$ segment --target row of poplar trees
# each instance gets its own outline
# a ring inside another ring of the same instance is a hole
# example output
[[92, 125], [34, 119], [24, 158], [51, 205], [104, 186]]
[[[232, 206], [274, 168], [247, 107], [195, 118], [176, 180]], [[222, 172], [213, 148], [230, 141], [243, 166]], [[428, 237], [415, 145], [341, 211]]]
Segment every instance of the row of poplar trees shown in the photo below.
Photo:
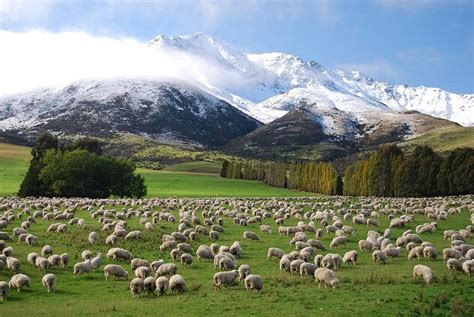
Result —
[[220, 177], [237, 179], [258, 180], [266, 183], [271, 186], [286, 188], [317, 193], [331, 195], [342, 193], [341, 185], [341, 181], [334, 166], [329, 163], [316, 162], [300, 163], [294, 162], [290, 164], [280, 163], [266, 163], [255, 161], [223, 161]]
[[411, 155], [404, 156], [403, 152], [395, 145], [387, 145], [382, 147], [367, 160], [360, 160], [345, 169], [344, 176], [343, 194], [353, 196], [384, 196], [407, 197], [422, 197], [469, 194], [474, 193], [474, 148], [463, 148], [454, 150], [444, 157], [440, 156], [427, 146], [418, 146]]

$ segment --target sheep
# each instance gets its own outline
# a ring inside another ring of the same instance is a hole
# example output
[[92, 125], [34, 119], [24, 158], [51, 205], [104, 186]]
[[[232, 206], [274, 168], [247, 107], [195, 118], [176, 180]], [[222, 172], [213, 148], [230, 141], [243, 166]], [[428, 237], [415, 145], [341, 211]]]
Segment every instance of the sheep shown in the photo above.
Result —
[[9, 270], [13, 272], [18, 273], [21, 267], [21, 263], [19, 259], [13, 257], [9, 257], [6, 259], [6, 263]]
[[201, 261], [201, 259], [214, 260], [214, 255], [211, 250], [203, 249], [198, 249], [196, 253], [196, 255], [199, 261]]
[[138, 267], [142, 266], [150, 268], [150, 264], [149, 261], [143, 259], [135, 258], [131, 260], [131, 270], [135, 271]]
[[323, 255], [319, 254], [315, 256], [314, 261], [315, 265], [319, 268], [320, 267], [322, 267], [322, 261], [324, 257]]
[[263, 282], [264, 282], [262, 277], [258, 275], [251, 274], [247, 276], [244, 281], [245, 289], [246, 287], [247, 291], [257, 291], [259, 294], [263, 287]]
[[271, 226], [267, 225], [262, 225], [261, 224], [260, 229], [263, 233], [267, 233], [270, 234], [272, 233], [272, 229]]
[[137, 240], [141, 239], [142, 235], [141, 231], [135, 230], [137, 231], [131, 231], [125, 236], [125, 240]]
[[45, 272], [48, 267], [49, 269], [49, 263], [48, 259], [39, 256], [35, 258], [35, 266], [39, 269], [43, 270]]
[[191, 254], [193, 253], [193, 248], [187, 243], [180, 243], [176, 246], [181, 252]]
[[14, 254], [14, 249], [10, 246], [3, 249], [3, 255], [8, 258], [9, 257], [13, 256]]
[[156, 274], [157, 271], [159, 267], [165, 263], [164, 260], [161, 259], [156, 261], [151, 262], [150, 267], [151, 270]]
[[26, 287], [31, 288], [31, 280], [29, 276], [19, 273], [21, 274], [16, 274], [12, 276], [9, 282], [10, 289], [11, 288], [16, 288], [19, 293], [23, 287]]
[[413, 277], [415, 278], [420, 277], [424, 279], [427, 284], [429, 284], [433, 281], [434, 277], [434, 275], [432, 271], [428, 266], [422, 265], [416, 265], [413, 270]]
[[242, 264], [239, 268], [238, 270], [239, 274], [239, 278], [241, 282], [244, 282], [245, 278], [251, 273], [251, 269], [249, 265], [245, 264]]
[[191, 254], [185, 253], [186, 254], [182, 254], [180, 258], [182, 264], [186, 267], [190, 266], [193, 262], [193, 256]]
[[300, 259], [296, 259], [296, 260], [291, 261], [290, 266], [290, 273], [293, 274], [299, 274], [300, 270], [300, 266], [304, 263], [305, 263], [304, 261]]
[[65, 267], [67, 266], [70, 260], [70, 258], [68, 254], [66, 253], [64, 253], [60, 255], [61, 261], [62, 266]]
[[10, 285], [6, 282], [4, 281], [0, 281], [0, 298], [2, 302], [7, 300], [7, 297], [10, 291]]
[[291, 268], [291, 261], [286, 257], [282, 257], [279, 263], [280, 271], [290, 272]]
[[322, 258], [321, 263], [321, 267], [331, 269], [335, 268], [336, 265], [334, 261], [333, 254], [329, 253]]
[[218, 241], [220, 239], [220, 235], [218, 231], [217, 231], [211, 230], [213, 231], [210, 231], [208, 235], [210, 240], [213, 241]]
[[128, 273], [122, 266], [114, 264], [109, 264], [104, 267], [103, 271], [104, 271], [105, 280], [107, 281], [110, 276], [114, 276], [114, 279], [121, 278], [125, 278], [125, 280], [128, 280]]
[[85, 250], [81, 253], [81, 257], [84, 261], [87, 260], [88, 260], [92, 258], [92, 252], [89, 250]]
[[163, 276], [156, 278], [156, 289], [159, 295], [164, 295], [164, 294], [169, 287], [169, 281], [167, 277]]
[[380, 250], [374, 250], [372, 254], [372, 258], [375, 263], [381, 264], [385, 264], [387, 259], [387, 255], [386, 257], [385, 253]]
[[267, 260], [269, 260], [273, 257], [275, 257], [279, 259], [281, 259], [285, 253], [284, 252], [282, 249], [272, 247], [268, 249], [267, 254]]
[[43, 286], [46, 288], [48, 293], [53, 292], [53, 293], [56, 292], [56, 276], [53, 274], [50, 273], [43, 276], [42, 281]]
[[345, 245], [347, 242], [347, 237], [345, 236], [334, 237], [330, 244], [330, 248], [334, 248], [340, 245]]
[[108, 236], [107, 237], [105, 241], [106, 243], [107, 244], [112, 246], [115, 245], [116, 242], [118, 238], [119, 237], [114, 234], [112, 234]]
[[343, 259], [344, 264], [352, 263], [352, 265], [356, 265], [358, 257], [358, 255], [357, 251], [353, 250], [345, 253]]
[[185, 282], [184, 278], [180, 275], [178, 274], [172, 275], [169, 281], [169, 288], [171, 289], [172, 293], [172, 294], [177, 293], [184, 292], [186, 288], [185, 286]]
[[374, 247], [373, 243], [367, 240], [360, 240], [358, 243], [360, 251], [366, 250], [371, 251], [373, 251]]
[[155, 293], [156, 289], [156, 280], [154, 277], [150, 276], [144, 279], [144, 288], [147, 295], [152, 295]]
[[30, 234], [28, 234], [25, 240], [25, 241], [29, 246], [33, 246], [37, 245], [38, 241], [38, 237], [34, 235]]
[[213, 279], [215, 288], [217, 288], [221, 289], [221, 286], [231, 286], [239, 276], [239, 272], [237, 270], [233, 270], [231, 271], [221, 272], [215, 273]]
[[428, 246], [423, 249], [423, 256], [427, 259], [431, 260], [435, 260], [437, 257], [437, 252], [436, 248], [431, 246]]
[[47, 257], [53, 254], [53, 250], [51, 246], [50, 245], [46, 245], [42, 247], [41, 254], [43, 257]]
[[425, 249], [421, 246], [417, 246], [410, 250], [410, 252], [408, 254], [408, 260], [415, 259], [415, 258], [419, 260], [422, 258], [423, 254], [423, 249]]
[[81, 275], [85, 273], [89, 273], [91, 270], [91, 261], [89, 260], [87, 260], [83, 262], [79, 262], [74, 265], [74, 270], [73, 272], [75, 277], [81, 277]]
[[461, 252], [455, 249], [451, 248], [444, 248], [442, 252], [443, 254], [443, 258], [445, 261], [450, 258], [452, 258], [461, 259], [463, 256]]
[[243, 234], [243, 239], [247, 239], [252, 240], [259, 241], [260, 239], [257, 235], [256, 233], [249, 231], [245, 231]]
[[385, 247], [382, 252], [384, 253], [387, 258], [390, 257], [399, 257], [401, 252], [401, 247]]
[[91, 259], [91, 269], [92, 271], [96, 271], [102, 264], [102, 253], [98, 253], [95, 257]]
[[241, 247], [239, 242], [237, 241], [235, 241], [230, 247], [229, 249], [230, 253], [238, 257], [241, 257], [243, 255], [243, 251]]
[[95, 244], [98, 239], [98, 236], [96, 232], [92, 231], [89, 235], [88, 237], [88, 241], [89, 241], [91, 245]]
[[145, 285], [144, 286], [144, 281], [140, 278], [136, 278], [132, 279], [129, 285], [130, 290], [132, 294], [132, 297], [135, 299], [139, 298], [140, 294], [143, 292]]
[[149, 276], [151, 272], [150, 268], [143, 266], [139, 266], [134, 272], [136, 277], [143, 279], [144, 279]]
[[458, 259], [453, 258], [449, 258], [446, 262], [447, 269], [450, 271], [458, 271], [462, 272], [463, 270], [462, 265], [463, 263]]
[[227, 270], [225, 271], [234, 270], [236, 265], [234, 260], [228, 257], [225, 256], [221, 258], [218, 263], [218, 267], [222, 270]]
[[177, 270], [177, 266], [173, 263], [165, 263], [160, 266], [156, 272], [155, 276], [158, 277], [165, 275], [169, 275], [176, 274]]
[[49, 267], [53, 268], [59, 266], [61, 263], [61, 259], [60, 255], [54, 255], [54, 254], [49, 257], [48, 256]]
[[33, 266], [35, 266], [35, 264], [36, 258], [40, 255], [37, 253], [32, 252], [27, 255], [27, 262]]
[[174, 240], [170, 240], [163, 242], [160, 246], [160, 250], [162, 251], [167, 250], [171, 250], [177, 247], [177, 242]]
[[318, 284], [319, 287], [321, 287], [321, 283], [324, 283], [326, 289], [326, 287], [328, 287], [337, 288], [339, 284], [339, 280], [335, 272], [327, 268], [319, 268], [315, 270], [314, 275], [315, 279]]
[[465, 273], [470, 277], [472, 273], [473, 275], [474, 273], [474, 260], [467, 260], [462, 264], [462, 268]]
[[326, 250], [326, 246], [320, 241], [318, 240], [310, 239], [306, 242], [313, 248], [319, 249], [323, 250]]
[[305, 262], [301, 264], [300, 269], [300, 275], [303, 276], [314, 276], [314, 273], [317, 268], [317, 267], [315, 264], [307, 262]]
[[121, 259], [127, 261], [129, 261], [134, 258], [133, 257], [131, 253], [124, 249], [118, 248], [113, 248], [109, 250], [107, 254], [107, 258], [115, 260], [117, 260]]

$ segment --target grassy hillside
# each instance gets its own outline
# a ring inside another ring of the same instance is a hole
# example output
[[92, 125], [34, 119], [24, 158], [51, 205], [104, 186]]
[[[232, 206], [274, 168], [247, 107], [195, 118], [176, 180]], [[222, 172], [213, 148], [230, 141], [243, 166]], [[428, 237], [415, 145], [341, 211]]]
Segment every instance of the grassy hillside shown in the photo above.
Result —
[[[53, 222], [39, 218], [29, 231], [40, 238], [38, 246], [31, 247], [13, 242], [16, 257], [22, 261], [21, 272], [29, 275], [32, 280], [32, 289], [19, 292], [12, 291], [7, 302], [0, 302], [0, 316], [241, 316], [294, 316], [296, 311], [298, 316], [472, 316], [474, 292], [474, 279], [460, 273], [449, 273], [441, 257], [435, 260], [408, 261], [406, 249], [402, 248], [402, 257], [390, 259], [386, 265], [374, 264], [370, 252], [360, 252], [357, 266], [345, 265], [336, 272], [341, 282], [338, 289], [319, 288], [313, 279], [280, 272], [277, 260], [266, 261], [266, 254], [269, 247], [280, 247], [287, 253], [295, 249], [287, 243], [291, 237], [278, 235], [278, 227], [272, 219], [264, 219], [263, 223], [272, 226], [273, 234], [262, 234], [259, 229], [260, 224], [249, 224], [248, 228], [233, 224], [232, 219], [225, 217], [224, 224], [225, 230], [217, 244], [230, 246], [234, 241], [240, 241], [244, 252], [243, 257], [238, 259], [239, 264], [250, 264], [253, 273], [261, 275], [264, 279], [264, 288], [260, 294], [246, 292], [242, 284], [238, 283], [232, 287], [215, 290], [212, 283], [212, 277], [216, 272], [211, 261], [196, 261], [187, 269], [177, 262], [178, 272], [186, 279], [187, 291], [179, 295], [173, 295], [169, 292], [162, 297], [143, 296], [137, 300], [132, 299], [128, 286], [133, 274], [127, 261], [116, 262], [129, 272], [129, 280], [104, 280], [103, 267], [112, 262], [106, 259], [99, 270], [75, 279], [72, 270], [73, 265], [81, 260], [81, 252], [86, 249], [106, 254], [109, 248], [103, 241], [109, 233], [101, 231], [101, 225], [85, 211], [77, 211], [76, 217], [86, 219], [87, 230], [68, 225], [68, 232], [64, 234], [46, 232], [46, 228]], [[119, 240], [117, 246], [129, 250], [136, 257], [152, 260], [159, 259], [171, 262], [169, 251], [160, 251], [158, 247], [161, 243], [162, 235], [176, 230], [178, 224], [160, 221], [154, 230], [143, 231], [143, 239], [136, 241]], [[44, 244], [51, 244], [56, 255], [67, 251], [71, 256], [71, 263], [67, 268], [53, 268], [46, 271], [57, 276], [57, 293], [48, 294], [40, 282], [44, 273], [27, 264], [26, 257], [29, 252], [39, 252]], [[450, 241], [442, 239], [443, 230], [464, 228], [469, 222], [470, 213], [465, 209], [462, 213], [450, 215], [447, 221], [440, 221], [437, 232], [421, 234], [422, 238], [433, 243], [439, 251], [450, 245]], [[315, 253], [337, 253], [342, 255], [349, 250], [358, 249], [357, 241], [366, 237], [367, 231], [373, 228], [343, 220], [344, 224], [354, 226], [357, 235], [349, 237], [348, 245], [325, 251], [319, 250]], [[429, 265], [433, 270], [437, 280], [429, 286], [412, 278], [412, 269], [417, 264]], [[406, 229], [414, 230], [417, 225], [426, 222], [426, 216], [418, 216], [404, 229], [393, 229], [392, 234], [393, 241]], [[242, 240], [242, 233], [247, 230], [254, 231], [261, 237], [261, 241]], [[127, 219], [129, 230], [143, 230], [138, 217]], [[95, 231], [100, 235], [97, 244], [91, 245], [86, 241], [90, 231]], [[211, 244], [207, 236], [200, 235], [197, 241], [191, 242], [195, 251], [200, 244]], [[6, 269], [0, 272], [0, 280], [8, 280], [13, 274]], [[295, 226], [299, 220], [292, 217], [284, 221], [286, 226]], [[325, 234], [321, 240], [327, 247], [334, 236]], [[21, 225], [22, 218], [11, 222], [8, 231]], [[386, 215], [378, 219], [383, 230], [389, 221]], [[468, 238], [467, 243], [474, 244], [473, 238]], [[178, 207], [172, 213], [178, 217]], [[121, 206], [113, 206], [117, 210], [121, 210]], [[307, 205], [305, 211], [312, 207]]]
[[[169, 197], [173, 196], [182, 197], [196, 197], [235, 196], [254, 197], [285, 196], [294, 196], [309, 195], [309, 194], [271, 187], [258, 181], [234, 180], [221, 179], [217, 174], [220, 170], [220, 163], [204, 162], [188, 162], [170, 166], [165, 171], [158, 171], [146, 169], [139, 169], [136, 171], [144, 176], [148, 190], [148, 197]], [[0, 196], [10, 196], [16, 194], [28, 168], [31, 148], [0, 143]]]
[[409, 151], [413, 150], [416, 145], [426, 145], [432, 147], [436, 151], [442, 152], [461, 147], [474, 147], [474, 127], [449, 127], [447, 128], [442, 128], [428, 132], [417, 137], [406, 141], [399, 144], [402, 149]]
[[28, 168], [31, 157], [31, 148], [1, 143], [0, 144], [0, 196], [12, 195], [16, 194]]

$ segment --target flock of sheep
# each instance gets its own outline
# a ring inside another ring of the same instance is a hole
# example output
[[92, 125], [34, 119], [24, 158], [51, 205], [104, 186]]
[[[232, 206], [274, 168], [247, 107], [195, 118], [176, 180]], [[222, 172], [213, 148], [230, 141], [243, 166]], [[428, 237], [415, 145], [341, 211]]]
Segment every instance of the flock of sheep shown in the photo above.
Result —
[[[162, 296], [169, 290], [173, 294], [187, 291], [185, 278], [178, 271], [177, 261], [185, 268], [193, 265], [194, 261], [209, 261], [217, 271], [211, 281], [216, 289], [241, 283], [249, 291], [261, 292], [265, 283], [262, 276], [253, 273], [259, 269], [246, 264], [238, 264], [246, 254], [241, 245], [242, 240], [258, 241], [272, 235], [274, 227], [280, 236], [287, 238], [294, 251], [287, 253], [279, 246], [268, 248], [267, 260], [278, 259], [280, 271], [312, 278], [320, 286], [335, 288], [341, 286], [336, 271], [343, 265], [357, 265], [360, 252], [371, 252], [374, 263], [383, 264], [393, 257], [400, 257], [405, 251], [408, 259], [435, 259], [442, 255], [448, 270], [462, 272], [470, 276], [474, 273], [474, 246], [468, 243], [474, 233], [474, 204], [471, 196], [422, 199], [325, 197], [256, 199], [154, 199], [142, 200], [120, 199], [93, 200], [87, 199], [34, 199], [0, 198], [0, 272], [9, 270], [14, 274], [9, 281], [0, 281], [0, 300], [6, 300], [11, 289], [30, 288], [32, 281], [28, 275], [21, 273], [24, 265], [30, 265], [44, 272], [42, 284], [48, 292], [56, 292], [57, 278], [52, 272], [58, 267], [69, 268], [71, 258], [68, 253], [54, 254], [54, 248], [41, 238], [29, 232], [40, 222], [51, 222], [46, 231], [61, 234], [68, 232], [73, 225], [85, 231], [96, 221], [107, 238], [100, 240], [98, 231], [91, 231], [88, 235], [89, 245], [106, 244], [110, 248], [105, 255], [85, 250], [81, 253], [82, 260], [74, 264], [71, 274], [78, 278], [88, 273], [103, 269], [105, 280], [114, 279], [129, 280], [128, 265], [133, 273], [129, 286], [133, 298], [139, 298], [142, 294]], [[159, 250], [169, 252], [172, 262], [156, 259], [135, 258], [127, 249], [119, 247], [123, 241], [142, 240], [144, 231], [154, 231], [159, 222], [166, 222], [176, 227], [175, 231], [162, 234]], [[443, 232], [444, 239], [450, 240], [451, 246], [439, 251], [432, 242], [423, 240], [420, 234], [436, 232], [440, 222], [462, 211], [471, 213], [470, 224], [462, 228], [453, 228]], [[249, 230], [243, 232], [242, 238], [229, 246], [217, 244], [221, 236], [226, 234], [226, 226], [259, 227], [260, 233]], [[341, 255], [336, 252], [337, 248], [348, 243], [356, 233], [357, 226], [348, 225], [348, 221], [369, 228], [365, 239], [358, 241], [359, 250], [351, 250]], [[421, 279], [429, 285], [436, 278], [429, 266], [418, 264], [413, 267], [413, 277]], [[26, 263], [15, 256], [15, 242], [32, 247], [43, 246], [40, 253], [31, 252], [26, 255]], [[406, 230], [398, 237], [394, 236], [392, 228], [407, 228], [417, 215], [422, 215], [428, 222]], [[380, 228], [378, 220], [385, 216], [390, 220], [387, 228]], [[329, 245], [324, 245], [321, 239], [325, 235], [333, 237]], [[297, 219], [297, 226], [285, 226], [289, 219]], [[132, 230], [130, 223], [135, 217], [140, 225]], [[262, 224], [263, 219], [271, 219], [275, 225]], [[210, 243], [199, 245], [198, 240]], [[85, 212], [91, 216], [84, 219]], [[21, 226], [12, 226], [19, 221]], [[109, 263], [104, 266], [105, 257]]]

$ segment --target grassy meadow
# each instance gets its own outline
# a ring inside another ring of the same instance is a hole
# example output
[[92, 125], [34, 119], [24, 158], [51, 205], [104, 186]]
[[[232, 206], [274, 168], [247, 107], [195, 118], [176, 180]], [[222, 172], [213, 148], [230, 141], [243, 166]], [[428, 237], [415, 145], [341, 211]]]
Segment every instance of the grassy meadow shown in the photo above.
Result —
[[[312, 278], [305, 278], [280, 272], [277, 260], [266, 261], [266, 255], [268, 247], [280, 247], [287, 253], [295, 249], [287, 243], [291, 237], [278, 235], [278, 226], [270, 219], [265, 219], [263, 223], [272, 226], [273, 234], [260, 233], [259, 224], [249, 224], [248, 228], [235, 225], [230, 218], [225, 218], [224, 229], [218, 245], [229, 245], [239, 239], [245, 255], [238, 260], [239, 264], [250, 264], [253, 273], [264, 277], [264, 289], [260, 294], [247, 292], [241, 283], [218, 291], [213, 288], [212, 279], [215, 272], [212, 262], [195, 260], [187, 270], [178, 262], [178, 272], [186, 279], [187, 291], [179, 295], [167, 294], [161, 298], [143, 296], [137, 300], [132, 299], [128, 286], [129, 281], [119, 280], [105, 282], [102, 270], [74, 278], [71, 267], [80, 260], [81, 252], [86, 249], [105, 254], [109, 248], [104, 242], [107, 233], [100, 231], [101, 226], [84, 211], [77, 211], [76, 217], [86, 219], [87, 229], [69, 226], [66, 234], [53, 233], [44, 231], [53, 222], [39, 219], [37, 224], [32, 225], [30, 232], [40, 237], [38, 246], [32, 247], [12, 242], [16, 257], [22, 261], [22, 272], [32, 277], [32, 289], [19, 292], [13, 291], [7, 301], [0, 304], [0, 316], [55, 316], [59, 315], [82, 316], [98, 315], [103, 316], [202, 316], [206, 315], [245, 316], [358, 316], [390, 316], [435, 315], [472, 316], [474, 301], [474, 279], [460, 273], [449, 273], [441, 256], [434, 260], [409, 261], [406, 257], [407, 253], [404, 248], [401, 257], [391, 259], [386, 265], [374, 264], [369, 252], [360, 252], [357, 266], [345, 265], [336, 272], [341, 282], [338, 289], [319, 288]], [[53, 246], [55, 255], [67, 251], [71, 256], [70, 267], [47, 269], [57, 275], [57, 293], [48, 294], [41, 284], [42, 273], [27, 263], [26, 258], [28, 252], [40, 252], [41, 246], [47, 243]], [[178, 223], [159, 222], [153, 231], [143, 231], [143, 240], [135, 241], [118, 240], [117, 246], [129, 250], [134, 256], [151, 260], [163, 259], [168, 262], [172, 261], [168, 251], [163, 252], [159, 250], [162, 235], [176, 230]], [[461, 214], [449, 216], [448, 221], [439, 221], [439, 229], [434, 233], [421, 234], [423, 239], [434, 243], [439, 252], [450, 245], [449, 241], [441, 239], [443, 230], [464, 228], [469, 222], [470, 212], [465, 210]], [[343, 255], [347, 250], [358, 249], [357, 240], [365, 238], [368, 229], [378, 229], [344, 220], [344, 224], [353, 226], [358, 231], [355, 236], [350, 237], [348, 245], [316, 253], [337, 253]], [[433, 269], [436, 279], [433, 284], [427, 285], [412, 278], [412, 270], [415, 264], [425, 264]], [[254, 231], [261, 237], [261, 241], [242, 240], [242, 233], [247, 230]], [[88, 233], [93, 230], [99, 233], [99, 242], [92, 246], [87, 242]], [[200, 235], [197, 241], [191, 243], [195, 251], [202, 244], [211, 244], [207, 236]], [[142, 229], [136, 216], [128, 220], [129, 230]], [[416, 225], [426, 222], [426, 217], [418, 216], [406, 229], [414, 229]], [[13, 273], [3, 269], [0, 273], [0, 280], [8, 280]], [[380, 216], [381, 231], [388, 225], [388, 216]], [[334, 236], [325, 234], [321, 240], [327, 247]], [[297, 220], [292, 217], [284, 222], [286, 226], [296, 225]], [[118, 263], [128, 270], [131, 278], [133, 274], [128, 263], [122, 261]], [[400, 236], [404, 229], [394, 229], [392, 237]], [[20, 226], [21, 220], [15, 220], [8, 228]], [[324, 201], [325, 197], [316, 197], [314, 201]], [[474, 238], [469, 238], [467, 243], [474, 244]], [[174, 215], [178, 216], [178, 210], [173, 210]], [[103, 265], [111, 263], [106, 259]], [[122, 206], [114, 206], [117, 211]]]

